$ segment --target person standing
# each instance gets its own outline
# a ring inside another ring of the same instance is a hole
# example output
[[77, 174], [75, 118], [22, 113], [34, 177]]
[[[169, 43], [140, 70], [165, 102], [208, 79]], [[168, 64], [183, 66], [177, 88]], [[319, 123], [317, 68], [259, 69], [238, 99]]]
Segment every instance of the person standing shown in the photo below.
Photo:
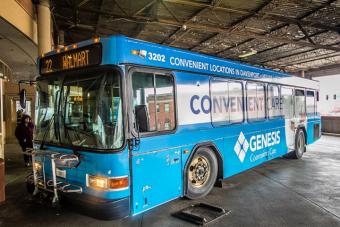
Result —
[[[33, 148], [33, 135], [34, 125], [30, 116], [28, 115], [23, 115], [20, 124], [16, 127], [15, 134], [15, 135], [18, 140], [23, 152], [29, 152], [32, 150], [28, 148]], [[25, 166], [27, 167], [31, 165], [31, 156], [26, 154], [24, 154], [24, 158]]]

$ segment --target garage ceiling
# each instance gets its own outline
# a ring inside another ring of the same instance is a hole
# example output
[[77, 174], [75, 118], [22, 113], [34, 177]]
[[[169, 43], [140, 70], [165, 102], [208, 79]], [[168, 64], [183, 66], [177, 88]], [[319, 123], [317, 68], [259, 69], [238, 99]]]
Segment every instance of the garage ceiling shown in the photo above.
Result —
[[90, 38], [94, 36], [107, 36], [115, 34], [121, 34], [131, 37], [224, 58], [231, 59], [278, 70], [290, 72], [306, 71], [321, 67], [339, 65], [340, 61], [340, 0], [200, 0], [85, 0], [51, 0], [52, 11], [56, 33], [60, 30], [65, 30], [65, 45]]

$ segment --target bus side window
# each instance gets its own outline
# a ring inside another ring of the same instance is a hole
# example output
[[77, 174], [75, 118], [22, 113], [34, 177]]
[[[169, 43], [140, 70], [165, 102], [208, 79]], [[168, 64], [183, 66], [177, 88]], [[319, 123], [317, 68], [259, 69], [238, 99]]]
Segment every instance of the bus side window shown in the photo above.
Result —
[[295, 92], [295, 117], [305, 117], [306, 115], [305, 95], [305, 91], [300, 89], [296, 89]]
[[236, 123], [243, 122], [244, 118], [243, 110], [244, 106], [243, 101], [243, 90], [242, 83], [240, 82], [229, 82], [229, 92], [230, 112], [230, 122], [232, 123]]
[[175, 107], [174, 86], [174, 82], [172, 77], [168, 75], [155, 75], [156, 93], [156, 102], [159, 107], [159, 111], [157, 112], [156, 113], [156, 119], [158, 123], [157, 127], [157, 131], [162, 131], [173, 130], [175, 127]]
[[247, 103], [248, 119], [251, 121], [256, 121], [265, 119], [266, 115], [265, 104], [265, 88], [263, 84], [251, 83], [248, 82], [246, 88], [247, 86]]
[[307, 91], [306, 96], [306, 105], [307, 113], [310, 117], [311, 116], [315, 115], [316, 111], [316, 105], [315, 92], [313, 91]]
[[152, 73], [138, 72], [134, 72], [132, 75], [133, 107], [136, 117], [136, 123], [138, 124], [140, 132], [153, 132], [171, 130], [175, 128], [175, 113], [174, 90], [174, 86], [173, 77], [166, 75], [157, 75]]
[[211, 112], [212, 122], [214, 126], [222, 126], [231, 123], [238, 123], [243, 121], [243, 94], [242, 83], [240, 82], [227, 81], [222, 79], [212, 79], [210, 86], [211, 92], [212, 108]]
[[281, 116], [282, 104], [280, 98], [280, 91], [279, 86], [275, 85], [268, 85], [268, 93], [267, 100], [268, 114], [269, 118], [273, 118]]
[[294, 112], [293, 106], [294, 108], [293, 101], [294, 103], [293, 94], [293, 89], [289, 88], [282, 87], [281, 90], [282, 105], [284, 118], [286, 119], [290, 119], [293, 118]]
[[229, 111], [230, 107], [230, 101], [228, 95], [229, 95], [228, 88], [228, 81], [220, 79], [212, 79], [211, 82], [210, 86], [211, 92], [212, 108], [211, 113], [212, 122], [214, 126], [222, 126], [228, 124], [230, 121], [230, 115]]

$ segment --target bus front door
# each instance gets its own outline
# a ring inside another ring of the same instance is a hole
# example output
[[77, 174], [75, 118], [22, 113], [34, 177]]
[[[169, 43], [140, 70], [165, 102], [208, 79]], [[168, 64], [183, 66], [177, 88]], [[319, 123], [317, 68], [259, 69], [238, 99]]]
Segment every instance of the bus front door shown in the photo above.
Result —
[[181, 163], [181, 155], [180, 148], [167, 148], [170, 135], [162, 135], [160, 136], [141, 138], [139, 147], [131, 152], [132, 180], [132, 203], [131, 203], [133, 215], [137, 214], [174, 199], [180, 197], [182, 192]]
[[130, 96], [132, 107], [131, 112], [133, 117], [131, 125], [135, 125], [132, 131], [137, 131], [140, 136], [140, 144], [134, 148], [131, 152], [132, 182], [132, 210], [133, 214], [137, 214], [154, 207], [181, 196], [182, 192], [181, 153], [175, 131], [176, 130], [175, 85], [173, 75], [167, 73], [146, 69], [138, 69], [134, 68], [130, 70], [131, 92]]

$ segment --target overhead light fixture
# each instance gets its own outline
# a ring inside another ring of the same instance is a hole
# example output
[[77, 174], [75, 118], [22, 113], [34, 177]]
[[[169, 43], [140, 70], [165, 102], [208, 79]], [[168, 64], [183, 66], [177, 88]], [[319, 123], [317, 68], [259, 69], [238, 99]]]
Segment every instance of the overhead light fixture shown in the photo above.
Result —
[[257, 51], [252, 49], [250, 51], [242, 54], [237, 57], [241, 58], [244, 58], [257, 54]]

